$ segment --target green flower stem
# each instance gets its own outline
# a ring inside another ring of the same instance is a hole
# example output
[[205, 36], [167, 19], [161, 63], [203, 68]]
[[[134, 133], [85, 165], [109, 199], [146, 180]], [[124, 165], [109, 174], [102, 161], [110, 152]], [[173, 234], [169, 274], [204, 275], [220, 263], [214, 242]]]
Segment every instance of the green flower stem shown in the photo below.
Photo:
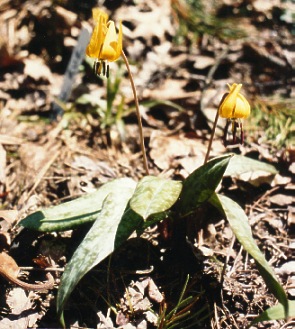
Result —
[[219, 116], [219, 110], [217, 109], [216, 115], [212, 130], [210, 139], [209, 144], [207, 150], [206, 156], [205, 157], [204, 164], [206, 164], [209, 158], [211, 149], [214, 136], [218, 120]]
[[143, 157], [143, 162], [146, 173], [146, 175], [149, 175], [149, 171], [148, 166], [146, 152], [144, 142], [143, 132], [142, 123], [139, 107], [139, 103], [137, 94], [133, 78], [128, 60], [123, 50], [122, 51], [122, 56], [126, 66], [129, 76], [129, 78], [131, 85], [133, 93], [135, 104], [139, 130], [140, 140], [140, 145]]

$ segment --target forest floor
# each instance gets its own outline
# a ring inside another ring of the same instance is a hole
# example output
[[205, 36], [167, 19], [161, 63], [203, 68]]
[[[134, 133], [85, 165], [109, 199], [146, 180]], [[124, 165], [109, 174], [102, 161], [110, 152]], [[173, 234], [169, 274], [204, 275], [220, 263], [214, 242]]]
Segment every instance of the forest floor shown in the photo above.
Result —
[[[295, 63], [294, 35], [294, 1], [233, 0], [191, 1], [191, 9], [180, 0], [112, 1], [100, 0], [99, 4], [115, 22], [123, 21], [124, 50], [129, 60], [139, 98], [150, 175], [182, 180], [204, 162], [216, 111], [223, 94], [228, 90], [227, 84], [243, 83], [242, 92], [251, 103], [252, 115], [243, 122], [245, 137], [244, 144], [230, 145], [232, 136], [228, 133], [229, 146], [224, 145], [225, 118], [219, 120], [211, 151], [210, 158], [231, 152], [249, 157], [272, 166], [277, 172], [247, 170], [242, 175], [225, 175], [218, 191], [230, 197], [245, 209], [256, 242], [273, 268], [290, 299], [295, 299], [295, 232], [294, 183], [295, 161], [294, 122], [294, 78], [291, 73]], [[39, 209], [57, 205], [93, 191], [106, 182], [119, 177], [130, 177], [139, 181], [145, 174], [139, 142], [139, 136], [133, 96], [124, 63], [121, 59], [110, 64], [110, 76], [108, 80], [93, 73], [93, 62], [84, 56], [73, 79], [63, 88], [65, 73], [78, 38], [85, 26], [91, 26], [91, 10], [96, 1], [41, 0], [35, 1], [2, 0], [0, 6], [0, 249], [19, 265], [25, 282], [41, 282], [46, 280], [44, 266], [52, 269], [56, 287], [47, 291], [24, 290], [0, 276], [0, 328], [60, 328], [56, 312], [56, 298], [63, 269], [89, 229], [89, 224], [71, 231], [45, 233], [29, 230], [18, 225], [21, 219]], [[65, 317], [68, 328], [172, 328], [176, 321], [157, 326], [157, 319], [176, 306], [183, 290], [185, 298], [191, 296], [190, 312], [178, 328], [246, 328], [256, 316], [278, 302], [268, 290], [254, 262], [235, 239], [227, 222], [208, 209], [205, 219], [193, 228], [186, 223], [190, 239], [179, 244], [175, 230], [162, 224], [151, 227], [140, 237], [133, 237], [85, 276], [74, 290], [65, 308]], [[295, 321], [267, 321], [252, 328], [295, 328]], [[3, 262], [0, 269], [3, 275]]]

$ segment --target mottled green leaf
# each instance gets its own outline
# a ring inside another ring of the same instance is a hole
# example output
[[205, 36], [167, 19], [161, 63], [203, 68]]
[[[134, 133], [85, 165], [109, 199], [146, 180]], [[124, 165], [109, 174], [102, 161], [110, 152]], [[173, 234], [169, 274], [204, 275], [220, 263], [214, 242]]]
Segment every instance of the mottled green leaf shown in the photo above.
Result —
[[243, 247], [255, 260], [259, 271], [265, 281], [268, 288], [285, 307], [285, 312], [286, 318], [288, 313], [288, 303], [286, 294], [283, 288], [278, 281], [276, 276], [272, 268], [268, 263], [263, 254], [258, 247], [252, 235], [251, 228], [249, 224], [248, 219], [244, 211], [236, 202], [225, 196], [221, 195], [214, 194], [210, 199], [210, 201], [219, 211], [225, 215], [236, 237]]
[[226, 176], [234, 177], [240, 180], [245, 181], [249, 183], [254, 186], [258, 187], [266, 183], [270, 185], [277, 171], [275, 167], [269, 164], [240, 155], [235, 155], [231, 160], [224, 174]]
[[159, 177], [150, 176], [146, 176], [139, 182], [136, 188], [135, 192], [130, 201], [130, 207], [137, 213], [145, 220], [151, 215], [165, 211], [171, 208], [175, 203], [178, 199], [182, 188], [182, 183], [179, 181], [175, 181]]
[[[114, 191], [108, 195], [103, 203], [101, 211], [98, 215], [96, 220], [82, 242], [76, 250], [70, 261], [67, 265], [61, 280], [57, 298], [57, 311], [63, 321], [62, 312], [65, 304], [71, 293], [77, 284], [86, 273], [114, 251], [117, 232], [120, 223], [128, 204], [129, 200], [134, 192], [135, 186], [125, 186], [118, 190]], [[122, 242], [124, 238], [128, 238], [128, 237], [125, 231], [123, 235], [122, 227], [120, 241]], [[130, 224], [128, 229], [131, 230]], [[136, 222], [135, 226], [139, 224]]]
[[256, 160], [250, 158], [245, 156], [239, 155], [234, 155], [231, 160], [226, 170], [224, 175], [227, 176], [232, 176], [236, 177], [242, 174], [247, 173], [262, 171], [269, 174], [276, 174], [277, 172], [276, 168], [272, 165]]
[[226, 156], [219, 157], [212, 160], [197, 169], [187, 177], [183, 183], [183, 187], [177, 207], [181, 215], [185, 215], [198, 208], [203, 202], [207, 201], [214, 192], [221, 180], [230, 160], [233, 155], [224, 155]]
[[92, 222], [97, 218], [98, 214], [101, 210], [103, 202], [108, 194], [121, 189], [126, 186], [134, 187], [136, 182], [129, 178], [119, 178], [103, 185], [96, 191], [80, 197], [74, 200], [55, 206], [32, 213], [22, 220], [20, 222], [21, 225], [27, 228], [44, 232], [61, 231], [72, 229], [80, 225], [88, 222]]

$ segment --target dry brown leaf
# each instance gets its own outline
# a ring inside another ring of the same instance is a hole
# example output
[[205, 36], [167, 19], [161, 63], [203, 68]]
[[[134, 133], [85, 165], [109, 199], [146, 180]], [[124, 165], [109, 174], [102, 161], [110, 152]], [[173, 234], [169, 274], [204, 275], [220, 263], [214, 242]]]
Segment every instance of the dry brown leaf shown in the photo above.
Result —
[[51, 274], [49, 273], [46, 274], [48, 280], [47, 282], [39, 284], [29, 283], [23, 281], [18, 278], [19, 273], [20, 269], [14, 259], [9, 255], [5, 252], [0, 252], [0, 275], [10, 282], [24, 289], [31, 290], [45, 290], [52, 289], [54, 284], [54, 280]]
[[27, 168], [28, 174], [32, 175], [37, 174], [38, 171], [42, 168], [48, 157], [48, 152], [43, 146], [39, 146], [35, 144], [31, 143], [27, 143], [20, 146], [19, 151], [19, 155], [22, 162], [25, 166]]
[[293, 275], [288, 278], [289, 285], [287, 286], [291, 287], [286, 289], [288, 289], [288, 293], [291, 297], [295, 297], [295, 275]]
[[158, 303], [161, 303], [163, 300], [164, 299], [162, 294], [160, 292], [154, 281], [150, 278], [148, 282], [148, 295], [150, 298]]
[[10, 224], [15, 223], [17, 221], [18, 215], [18, 211], [16, 210], [0, 210], [0, 219], [3, 219]]
[[47, 164], [51, 162], [51, 158], [58, 154], [58, 150], [59, 146], [57, 145], [49, 149], [45, 146], [40, 146], [33, 143], [28, 143], [26, 144], [22, 144], [19, 150], [19, 155], [22, 162], [25, 165], [28, 177], [29, 175], [34, 180], [39, 173]]
[[30, 77], [36, 81], [40, 81], [41, 80], [45, 81], [52, 82], [52, 76], [51, 72], [48, 67], [41, 58], [33, 56], [24, 60], [25, 66], [24, 70], [24, 74]]
[[165, 100], [172, 100], [185, 98], [190, 97], [198, 97], [200, 93], [194, 92], [189, 92], [185, 91], [184, 87], [186, 86], [187, 82], [186, 80], [172, 79], [167, 79], [157, 88], [153, 90], [149, 89], [145, 89], [143, 93], [143, 97], [147, 98]]
[[216, 60], [215, 58], [207, 56], [198, 55], [194, 64], [194, 68], [201, 70], [213, 65], [215, 65], [214, 64]]
[[151, 150], [150, 155], [154, 162], [160, 169], [165, 170], [175, 166], [175, 164], [180, 164], [189, 172], [195, 169], [204, 162], [204, 157], [207, 147], [200, 140], [187, 138], [183, 135], [173, 136], [165, 136], [162, 132], [154, 131], [151, 136], [150, 145]]
[[1, 329], [12, 329], [16, 328], [21, 329], [26, 329], [31, 327], [35, 325], [37, 321], [41, 316], [34, 310], [32, 302], [26, 294], [23, 289], [19, 288], [15, 288], [9, 291], [7, 298], [7, 303], [11, 310], [10, 314], [0, 320], [0, 325]]
[[58, 157], [60, 153], [59, 149], [60, 147], [59, 143], [53, 144], [53, 140], [45, 146], [39, 146], [32, 143], [24, 144], [20, 146], [19, 152], [22, 163], [25, 165], [25, 180], [26, 188], [31, 190], [27, 193], [23, 193], [21, 198], [19, 200], [19, 204], [23, 206], [24, 204], [33, 193], [47, 171]]
[[100, 320], [100, 322], [97, 327], [97, 329], [102, 328], [100, 329], [107, 328], [113, 328], [114, 326], [112, 321], [110, 317], [109, 318], [109, 314], [105, 317], [101, 311], [100, 310], [97, 314]]
[[[169, 0], [161, 0], [161, 4], [160, 7], [156, 0], [151, 0], [151, 1], [139, 3], [137, 6], [123, 6], [118, 9], [116, 13], [116, 18], [119, 20], [123, 19], [132, 23], [135, 27], [134, 29], [128, 31], [128, 37], [134, 40], [138, 38], [142, 38], [143, 35], [146, 43], [152, 43], [152, 38], [158, 37], [159, 41], [163, 41], [167, 39], [164, 33], [174, 34], [175, 28], [172, 23], [171, 19], [171, 10], [172, 12], [171, 4]], [[128, 47], [128, 52], [131, 52]], [[148, 6], [148, 10], [146, 10]]]
[[240, 175], [239, 175], [238, 179], [245, 181], [249, 183], [254, 186], [258, 187], [262, 185], [263, 184], [267, 184], [271, 185], [272, 182], [274, 178], [274, 175], [268, 172], [260, 170], [258, 170], [254, 172], [247, 172]]
[[23, 143], [23, 140], [20, 138], [9, 135], [0, 134], [0, 144], [9, 145], [19, 145]]
[[276, 269], [276, 273], [282, 276], [288, 276], [292, 274], [295, 274], [295, 261], [291, 261], [284, 263], [281, 267]]
[[280, 206], [287, 206], [291, 204], [294, 200], [295, 199], [291, 196], [288, 196], [284, 194], [276, 194], [269, 197], [269, 201], [273, 204]]

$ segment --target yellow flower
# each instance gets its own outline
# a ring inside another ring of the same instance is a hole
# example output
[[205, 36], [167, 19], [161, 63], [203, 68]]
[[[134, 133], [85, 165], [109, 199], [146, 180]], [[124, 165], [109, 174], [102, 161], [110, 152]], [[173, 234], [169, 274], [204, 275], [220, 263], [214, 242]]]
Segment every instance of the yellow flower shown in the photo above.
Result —
[[120, 22], [119, 30], [117, 35], [115, 24], [112, 20], [108, 21], [108, 15], [103, 11], [95, 7], [92, 11], [93, 18], [95, 22], [95, 26], [89, 43], [86, 49], [86, 53], [89, 57], [97, 59], [94, 68], [96, 73], [100, 74], [103, 67], [103, 75], [105, 72], [106, 62], [112, 62], [117, 60], [121, 56], [122, 48], [122, 23]]
[[240, 119], [247, 118], [250, 114], [251, 109], [249, 104], [247, 100], [243, 95], [239, 93], [242, 87], [242, 84], [238, 84], [234, 83], [234, 84], [228, 86], [230, 90], [229, 93], [225, 94], [219, 106], [219, 115], [224, 118], [236, 120], [234, 119]]

